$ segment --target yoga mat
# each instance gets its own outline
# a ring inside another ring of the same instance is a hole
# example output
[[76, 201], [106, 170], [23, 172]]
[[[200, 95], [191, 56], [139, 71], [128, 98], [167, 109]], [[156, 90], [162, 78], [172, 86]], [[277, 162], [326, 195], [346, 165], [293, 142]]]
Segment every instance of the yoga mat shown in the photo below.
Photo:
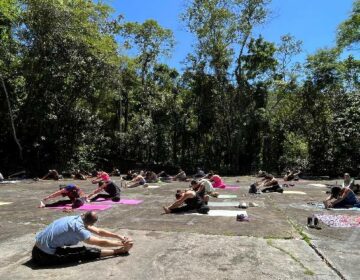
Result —
[[4, 205], [8, 205], [14, 203], [12, 202], [0, 202], [0, 206]]
[[213, 207], [233, 207], [231, 206], [235, 207], [239, 206], [239, 202], [235, 201], [225, 201], [221, 202], [208, 202], [208, 206]]
[[360, 225], [360, 216], [337, 215], [319, 214], [315, 214], [316, 217], [322, 222], [330, 227], [352, 228], [354, 227], [359, 229]]
[[324, 184], [308, 184], [309, 186], [320, 187], [328, 187]]
[[240, 189], [240, 186], [230, 185], [226, 185], [225, 188], [221, 188], [221, 189], [226, 190], [230, 190], [235, 191]]
[[211, 210], [207, 213], [209, 214], [191, 213], [185, 213], [185, 215], [194, 215], [209, 216], [226, 217], [235, 217], [240, 214], [242, 214], [246, 216], [248, 216], [246, 211], [240, 210]]
[[240, 188], [240, 186], [238, 185], [227, 184], [226, 183], [225, 188], [229, 187], [230, 188]]
[[351, 207], [353, 208], [329, 208], [329, 210], [338, 211], [360, 211], [360, 208], [356, 207]]
[[301, 191], [283, 191], [284, 194], [295, 194], [302, 195], [306, 195], [306, 193]]
[[155, 189], [160, 188], [160, 186], [155, 185], [151, 186], [145, 187], [145, 189]]
[[222, 199], [233, 198], [237, 198], [237, 195], [229, 195], [225, 194], [223, 195], [219, 195], [218, 198], [224, 198]]
[[[84, 204], [84, 205], [78, 208], [76, 208], [73, 210], [89, 211], [95, 210], [100, 211], [106, 210], [112, 207], [111, 205], [107, 205], [93, 204]], [[68, 206], [64, 206], [50, 207], [45, 207], [45, 209], [59, 209], [63, 210], [67, 209], [71, 209], [71, 205], [69, 204]]]
[[13, 184], [21, 182], [19, 181], [4, 181], [0, 182], [0, 184]]
[[128, 199], [121, 199], [120, 201], [116, 202], [115, 202], [111, 200], [108, 200], [100, 199], [94, 202], [99, 202], [107, 204], [116, 204], [133, 205], [137, 205], [142, 203], [143, 201], [144, 200]]

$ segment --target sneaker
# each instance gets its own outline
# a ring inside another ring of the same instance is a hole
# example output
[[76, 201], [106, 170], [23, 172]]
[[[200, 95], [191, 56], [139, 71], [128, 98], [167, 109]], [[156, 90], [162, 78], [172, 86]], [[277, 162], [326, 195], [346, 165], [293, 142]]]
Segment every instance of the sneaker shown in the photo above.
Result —
[[244, 202], [243, 202], [239, 204], [238, 208], [244, 209], [248, 208], [247, 204]]
[[40, 201], [39, 209], [40, 208], [45, 208], [45, 205], [43, 201]]
[[246, 215], [242, 214], [238, 214], [236, 218], [236, 220], [241, 222], [244, 221], [249, 221], [249, 219]]

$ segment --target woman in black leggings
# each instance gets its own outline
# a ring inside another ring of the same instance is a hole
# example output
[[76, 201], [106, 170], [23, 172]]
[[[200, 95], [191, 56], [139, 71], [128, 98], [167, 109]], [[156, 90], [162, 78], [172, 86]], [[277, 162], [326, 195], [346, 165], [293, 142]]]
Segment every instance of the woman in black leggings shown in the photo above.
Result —
[[[88, 196], [88, 200], [89, 198], [91, 202], [95, 201], [100, 198], [109, 199], [110, 199], [115, 202], [121, 201], [120, 200], [120, 189], [114, 182], [110, 181], [106, 182], [99, 182], [99, 186], [93, 193]], [[107, 193], [103, 193], [97, 194], [102, 191], [104, 191]]]
[[203, 214], [207, 214], [208, 213], [210, 209], [209, 208], [205, 203], [201, 196], [196, 193], [195, 191], [191, 190], [181, 191], [183, 190], [178, 190], [176, 194], [175, 193], [176, 200], [174, 203], [167, 207], [164, 206], [163, 208], [166, 214], [173, 213], [180, 213], [195, 210], [199, 213]]

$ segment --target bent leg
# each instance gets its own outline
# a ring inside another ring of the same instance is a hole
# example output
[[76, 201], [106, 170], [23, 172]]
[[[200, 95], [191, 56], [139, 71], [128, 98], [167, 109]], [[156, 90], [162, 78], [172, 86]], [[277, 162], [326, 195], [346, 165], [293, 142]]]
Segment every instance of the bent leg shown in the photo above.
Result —
[[198, 210], [197, 208], [197, 212], [202, 214], [206, 214], [208, 213], [210, 209], [207, 205], [203, 204]]
[[98, 194], [94, 197], [90, 199], [92, 200], [89, 201], [93, 202], [99, 199], [100, 198], [106, 199], [110, 199], [111, 197], [110, 195], [106, 194]]

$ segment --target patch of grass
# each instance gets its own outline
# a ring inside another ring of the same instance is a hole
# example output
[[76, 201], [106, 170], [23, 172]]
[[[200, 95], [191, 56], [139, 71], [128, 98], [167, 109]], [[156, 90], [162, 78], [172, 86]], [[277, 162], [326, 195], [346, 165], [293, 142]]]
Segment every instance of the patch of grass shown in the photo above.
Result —
[[311, 238], [304, 232], [303, 228], [290, 219], [288, 219], [289, 222], [300, 235], [305, 242], [309, 245], [311, 245]]
[[289, 256], [304, 269], [304, 273], [305, 275], [309, 275], [312, 276], [316, 274], [308, 268], [296, 257], [290, 252], [289, 252], [282, 248], [274, 245], [272, 239], [268, 239], [267, 242], [268, 245], [274, 248], [279, 250], [285, 254], [287, 254]]

